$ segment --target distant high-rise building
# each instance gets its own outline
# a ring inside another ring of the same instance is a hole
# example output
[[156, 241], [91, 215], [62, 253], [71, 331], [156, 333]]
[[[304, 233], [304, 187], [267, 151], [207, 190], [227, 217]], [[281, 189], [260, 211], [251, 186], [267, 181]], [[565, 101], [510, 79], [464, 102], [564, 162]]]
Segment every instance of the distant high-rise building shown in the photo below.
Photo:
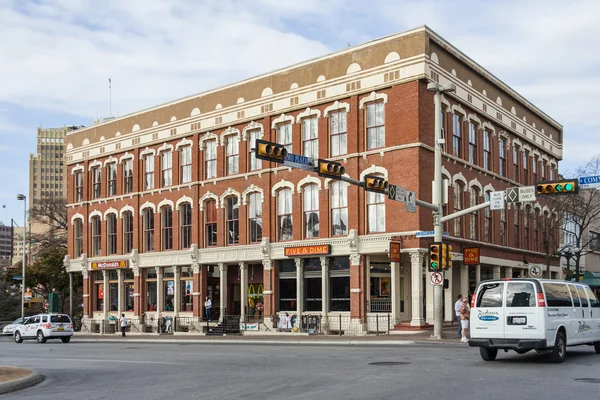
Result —
[[30, 154], [30, 174], [29, 207], [31, 208], [35, 202], [45, 198], [66, 198], [67, 181], [66, 174], [65, 152], [66, 150], [65, 140], [67, 132], [81, 128], [78, 126], [67, 126], [59, 128], [38, 128], [37, 137], [37, 154]]
[[2, 222], [0, 222], [0, 268], [3, 267], [9, 266], [11, 262], [11, 248], [12, 250], [11, 232], [12, 230], [10, 225], [6, 225]]

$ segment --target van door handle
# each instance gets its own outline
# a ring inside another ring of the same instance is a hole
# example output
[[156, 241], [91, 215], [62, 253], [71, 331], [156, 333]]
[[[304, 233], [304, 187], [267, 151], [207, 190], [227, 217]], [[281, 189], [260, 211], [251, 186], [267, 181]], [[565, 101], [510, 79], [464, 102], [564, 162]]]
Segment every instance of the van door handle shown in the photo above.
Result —
[[582, 307], [582, 318], [585, 318], [585, 311]]

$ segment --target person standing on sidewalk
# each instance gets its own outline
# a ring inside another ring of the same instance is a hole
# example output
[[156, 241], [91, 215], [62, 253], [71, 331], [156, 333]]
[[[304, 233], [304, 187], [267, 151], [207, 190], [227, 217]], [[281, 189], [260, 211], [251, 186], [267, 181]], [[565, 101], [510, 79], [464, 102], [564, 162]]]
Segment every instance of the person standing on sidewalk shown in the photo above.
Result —
[[467, 333], [469, 329], [470, 315], [470, 308], [468, 303], [468, 299], [465, 299], [459, 310], [460, 316], [460, 321], [462, 329], [462, 335], [461, 342], [468, 342]]
[[124, 314], [123, 313], [120, 319], [120, 325], [122, 336], [123, 337], [127, 336], [126, 335], [127, 324], [127, 320]]
[[206, 296], [204, 305], [205, 309], [205, 317], [207, 321], [210, 321], [211, 316], [211, 312], [212, 304], [211, 299], [208, 298], [208, 296]]
[[457, 300], [454, 306], [456, 318], [457, 318], [458, 328], [458, 337], [462, 339], [462, 329], [460, 312], [459, 311], [462, 305], [463, 305], [462, 294], [457, 295]]

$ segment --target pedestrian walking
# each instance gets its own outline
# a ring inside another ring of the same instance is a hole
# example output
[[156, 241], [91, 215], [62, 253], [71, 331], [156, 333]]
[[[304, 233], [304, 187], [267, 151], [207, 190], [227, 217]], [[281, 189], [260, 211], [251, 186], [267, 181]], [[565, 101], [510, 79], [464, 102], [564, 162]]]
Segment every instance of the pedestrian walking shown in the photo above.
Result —
[[470, 307], [468, 303], [468, 299], [465, 299], [459, 310], [460, 315], [460, 319], [462, 330], [462, 335], [461, 342], [468, 342], [467, 334], [468, 334], [470, 318]]
[[120, 325], [122, 336], [123, 337], [125, 337], [126, 336], [127, 320], [124, 314], [123, 313], [120, 319]]
[[458, 330], [458, 337], [461, 338], [462, 336], [462, 332], [461, 319], [459, 310], [463, 304], [463, 298], [462, 294], [457, 295], [457, 300], [454, 306], [456, 318], [457, 318]]
[[204, 305], [205, 309], [205, 317], [207, 321], [210, 321], [211, 317], [211, 313], [212, 305], [211, 299], [208, 298], [208, 296], [206, 296]]

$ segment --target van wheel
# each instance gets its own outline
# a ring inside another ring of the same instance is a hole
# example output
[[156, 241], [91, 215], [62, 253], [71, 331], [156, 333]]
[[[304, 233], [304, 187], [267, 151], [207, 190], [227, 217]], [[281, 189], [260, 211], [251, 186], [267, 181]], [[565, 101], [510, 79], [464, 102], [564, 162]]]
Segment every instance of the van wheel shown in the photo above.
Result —
[[554, 346], [550, 358], [552, 362], [557, 363], [561, 363], [564, 361], [566, 354], [566, 341], [565, 336], [563, 332], [558, 332], [556, 338]]
[[496, 359], [498, 351], [497, 349], [490, 349], [482, 347], [480, 347], [480, 354], [483, 360], [488, 361], [492, 361]]
[[592, 345], [594, 345], [594, 348], [597, 354], [600, 354], [600, 342], [596, 342]]
[[17, 331], [14, 336], [14, 339], [16, 343], [22, 343], [23, 341], [23, 339], [19, 331]]
[[63, 343], [69, 343], [71, 338], [72, 337], [62, 337], [61, 339]]
[[42, 331], [41, 330], [37, 332], [37, 342], [42, 344], [45, 343], [46, 343], [47, 339], [44, 335]]

